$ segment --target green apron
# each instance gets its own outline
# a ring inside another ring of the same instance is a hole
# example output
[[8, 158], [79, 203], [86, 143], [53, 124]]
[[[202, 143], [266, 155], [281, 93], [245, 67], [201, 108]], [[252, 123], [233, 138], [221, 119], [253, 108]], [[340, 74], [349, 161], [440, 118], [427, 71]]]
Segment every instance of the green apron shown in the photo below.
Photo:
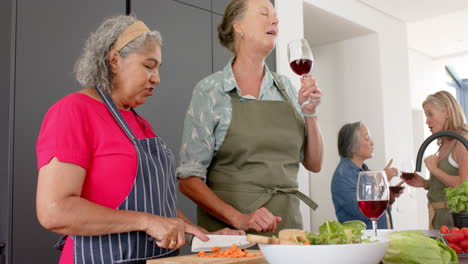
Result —
[[[286, 101], [272, 101], [250, 100], [241, 99], [235, 88], [229, 93], [232, 104], [232, 118], [225, 138], [220, 148], [213, 158], [207, 173], [207, 185], [224, 201], [243, 213], [248, 214], [262, 207], [266, 207], [273, 215], [282, 217], [282, 221], [278, 223], [276, 231], [286, 228], [293, 228], [302, 229], [302, 218], [299, 208], [299, 198], [315, 210], [318, 206], [310, 198], [298, 191], [297, 175], [305, 142], [306, 130], [303, 118], [297, 112], [280, 82], [275, 78], [278, 89]], [[197, 208], [198, 224], [211, 232], [226, 227], [232, 227], [208, 214], [203, 209]], [[268, 236], [275, 233], [261, 233]]]
[[[445, 207], [444, 205], [443, 208], [434, 208], [434, 216], [431, 224], [434, 229], [439, 229], [441, 225], [453, 226], [452, 218], [450, 213], [450, 209], [446, 207], [446, 200], [444, 190], [447, 186], [443, 183], [436, 177], [432, 174], [430, 174], [429, 185], [427, 196], [429, 203], [445, 203]], [[440, 161], [438, 167], [449, 175], [454, 176], [458, 176], [459, 173], [457, 168], [453, 166], [449, 163], [448, 158], [455, 148], [457, 143], [456, 141], [454, 145], [445, 158]]]

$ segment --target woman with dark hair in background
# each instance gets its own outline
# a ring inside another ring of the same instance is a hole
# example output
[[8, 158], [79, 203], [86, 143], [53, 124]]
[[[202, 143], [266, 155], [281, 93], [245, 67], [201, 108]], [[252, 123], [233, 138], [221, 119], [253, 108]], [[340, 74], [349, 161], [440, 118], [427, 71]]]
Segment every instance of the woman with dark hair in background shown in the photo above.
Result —
[[[358, 177], [360, 171], [368, 171], [370, 170], [364, 162], [373, 157], [374, 144], [370, 136], [370, 132], [366, 126], [360, 122], [343, 125], [338, 134], [338, 151], [341, 158], [339, 163], [333, 175], [331, 186], [332, 197], [337, 219], [341, 222], [356, 220], [360, 220], [366, 223], [368, 229], [372, 229], [372, 223], [370, 219], [363, 215], [358, 206], [356, 194]], [[384, 229], [391, 228], [391, 217], [388, 211], [378, 219], [378, 229]], [[398, 175], [398, 169], [391, 167], [392, 159], [384, 169], [388, 180], [397, 175]], [[391, 204], [401, 193], [395, 195], [391, 192], [390, 202]]]

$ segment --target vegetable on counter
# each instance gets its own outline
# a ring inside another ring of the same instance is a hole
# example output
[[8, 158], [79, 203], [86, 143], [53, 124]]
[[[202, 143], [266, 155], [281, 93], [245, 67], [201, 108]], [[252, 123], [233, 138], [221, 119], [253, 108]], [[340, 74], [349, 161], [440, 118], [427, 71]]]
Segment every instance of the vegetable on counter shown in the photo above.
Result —
[[460, 185], [454, 188], [445, 188], [444, 190], [447, 201], [448, 209], [449, 207], [452, 212], [468, 212], [468, 180], [464, 180], [464, 182]]
[[441, 226], [439, 231], [443, 236], [447, 242], [449, 247], [450, 247], [458, 254], [462, 254], [463, 252], [468, 253], [468, 227], [465, 227], [461, 229], [454, 227], [453, 228], [449, 230], [447, 226], [443, 225], [444, 226]]
[[198, 257], [213, 258], [237, 258], [250, 257], [254, 257], [258, 255], [256, 254], [249, 253], [244, 250], [237, 247], [236, 244], [232, 244], [231, 248], [230, 249], [220, 250], [219, 247], [214, 247], [212, 251], [216, 253], [210, 254], [206, 254], [206, 252], [202, 251], [198, 253]]
[[401, 231], [392, 233], [387, 236], [390, 240], [389, 246], [382, 261], [385, 264], [403, 263], [424, 264], [447, 264], [458, 263], [458, 258], [454, 250], [449, 247], [442, 242], [438, 240], [428, 237], [419, 231]]
[[306, 237], [312, 245], [335, 244], [349, 244], [367, 242], [372, 242], [368, 239], [362, 239], [363, 232], [366, 228], [366, 224], [359, 220], [355, 220], [342, 223], [335, 221], [327, 221], [319, 227], [319, 233], [314, 233], [310, 232], [306, 233]]
[[327, 221], [319, 227], [319, 233], [307, 232], [303, 230], [295, 229], [284, 229], [278, 232], [278, 237], [270, 237], [258, 235], [247, 234], [247, 240], [251, 242], [266, 244], [300, 245], [323, 245], [342, 244], [365, 243], [372, 242], [370, 239], [362, 238], [363, 232], [366, 228], [366, 224], [359, 220], [355, 220], [342, 223], [335, 221]]

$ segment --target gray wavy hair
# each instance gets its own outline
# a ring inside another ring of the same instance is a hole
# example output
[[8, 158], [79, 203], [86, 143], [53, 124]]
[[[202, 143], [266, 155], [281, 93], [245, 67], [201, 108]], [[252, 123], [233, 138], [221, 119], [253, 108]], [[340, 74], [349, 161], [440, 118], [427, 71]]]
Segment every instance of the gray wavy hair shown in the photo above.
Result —
[[[121, 15], [105, 19], [95, 32], [91, 34], [85, 43], [82, 53], [75, 65], [76, 80], [84, 87], [97, 87], [110, 95], [113, 86], [113, 77], [107, 57], [110, 49], [114, 43], [118, 38], [129, 26], [138, 21], [137, 17]], [[152, 31], [144, 34], [128, 43], [126, 46], [119, 51], [119, 55], [124, 58], [133, 53], [139, 53], [143, 51], [148, 47], [155, 44], [162, 46], [162, 39], [159, 31]]]
[[345, 124], [340, 130], [338, 134], [338, 151], [340, 156], [346, 158], [352, 158], [357, 147], [359, 143], [359, 132], [360, 128], [363, 124], [359, 120], [359, 122]]

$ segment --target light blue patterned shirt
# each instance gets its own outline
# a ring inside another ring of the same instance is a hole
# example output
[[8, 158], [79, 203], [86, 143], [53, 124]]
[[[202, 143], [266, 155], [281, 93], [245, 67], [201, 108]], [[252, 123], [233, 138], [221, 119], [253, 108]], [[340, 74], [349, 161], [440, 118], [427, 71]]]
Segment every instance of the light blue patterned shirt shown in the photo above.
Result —
[[[242, 100], [257, 100], [286, 101], [277, 89], [278, 85], [274, 79], [272, 74], [265, 64], [264, 74], [258, 98], [248, 95], [242, 96], [232, 71], [232, 63], [234, 58], [232, 58], [222, 71], [218, 71], [200, 81], [194, 89], [190, 105], [189, 105], [185, 119], [180, 154], [180, 165], [177, 169], [177, 176], [180, 178], [186, 178], [192, 176], [196, 176], [206, 180], [207, 170], [214, 156], [222, 144], [226, 135], [232, 116], [232, 107], [231, 100], [229, 92], [235, 88]], [[300, 108], [297, 102], [297, 94], [296, 90], [289, 79], [285, 76], [277, 74], [279, 80], [283, 85], [288, 95], [294, 104], [298, 112], [300, 112]]]

